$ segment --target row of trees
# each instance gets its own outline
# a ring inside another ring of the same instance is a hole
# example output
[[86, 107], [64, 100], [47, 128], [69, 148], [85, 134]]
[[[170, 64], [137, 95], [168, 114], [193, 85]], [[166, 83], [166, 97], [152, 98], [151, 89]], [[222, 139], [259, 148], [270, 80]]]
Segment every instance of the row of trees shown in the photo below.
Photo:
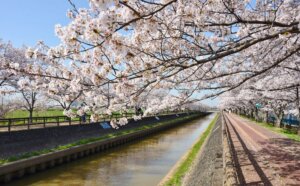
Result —
[[[78, 8], [73, 2], [69, 0], [71, 9], [67, 12], [70, 22], [67, 26], [55, 25], [55, 31], [61, 42], [57, 47], [50, 47], [41, 41], [34, 47], [27, 49], [26, 57], [34, 62], [21, 68], [21, 64], [11, 64], [1, 69], [34, 78], [27, 78], [34, 88], [40, 87], [39, 81], [43, 82], [41, 86], [53, 97], [62, 96], [58, 99], [69, 100], [80, 95], [90, 107], [97, 107], [92, 111], [96, 114], [104, 102], [108, 112], [120, 110], [128, 106], [143, 104], [146, 109], [146, 113], [157, 112], [164, 109], [173, 108], [189, 103], [225, 94], [229, 97], [241, 97], [246, 103], [256, 92], [265, 103], [269, 100], [268, 92], [275, 92], [270, 99], [275, 100], [283, 99], [299, 86], [298, 74], [300, 41], [299, 40], [300, 2], [292, 0], [276, 0], [272, 1], [260, 0], [252, 1], [244, 0], [133, 0], [129, 1], [121, 0], [90, 0], [89, 8]], [[226, 101], [222, 104], [224, 108], [236, 106], [233, 102]], [[274, 107], [281, 107], [281, 102], [273, 101]], [[239, 93], [248, 90], [255, 93]]]
[[268, 122], [267, 120], [271, 115], [275, 117], [275, 125], [280, 128], [284, 115], [290, 114], [296, 116], [300, 122], [300, 116], [299, 83], [300, 72], [297, 66], [296, 68], [277, 67], [269, 73], [263, 77], [259, 77], [255, 82], [245, 84], [240, 88], [226, 93], [221, 96], [221, 104], [220, 106], [224, 109], [229, 109], [239, 114], [247, 115], [258, 120], [263, 120], [264, 122]]

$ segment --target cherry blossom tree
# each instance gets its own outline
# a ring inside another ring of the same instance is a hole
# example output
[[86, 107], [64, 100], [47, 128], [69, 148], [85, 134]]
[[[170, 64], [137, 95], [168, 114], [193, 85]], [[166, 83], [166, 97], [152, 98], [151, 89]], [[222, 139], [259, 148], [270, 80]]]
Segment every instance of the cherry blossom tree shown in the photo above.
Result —
[[12, 44], [10, 42], [6, 43], [0, 40], [0, 87], [1, 87], [5, 86], [8, 80], [11, 79], [15, 79], [15, 75], [17, 74], [17, 70], [21, 69], [26, 65], [28, 60], [26, 59], [25, 58], [25, 54], [24, 56], [25, 49], [20, 49], [14, 48]]
[[[296, 85], [300, 74], [288, 68], [284, 67], [277, 67], [272, 70], [268, 73], [257, 77], [255, 82], [250, 82], [244, 85], [242, 89], [229, 92], [221, 96], [222, 98], [222, 107], [225, 108], [237, 109], [239, 114], [240, 109], [247, 109], [251, 111], [250, 117], [258, 118], [258, 111], [257, 104], [261, 105], [263, 108], [259, 109], [265, 113], [264, 121], [266, 122], [269, 114], [271, 111], [274, 116], [276, 120], [275, 121], [276, 126], [281, 126], [281, 122], [285, 113], [292, 113], [299, 117], [299, 96], [298, 87], [294, 85]], [[255, 110], [255, 114], [251, 114], [254, 112]]]
[[[138, 94], [147, 87], [152, 87], [158, 83], [168, 87], [179, 86], [188, 82], [189, 89], [219, 89], [225, 91], [235, 88], [255, 77], [281, 64], [298, 53], [299, 49], [299, 1], [258, 1], [254, 2], [244, 1], [175, 1], [96, 1], [90, 0], [90, 8], [74, 9], [68, 12], [71, 22], [65, 27], [57, 25], [55, 30], [62, 44], [51, 49], [42, 44], [34, 50], [28, 50], [28, 57], [36, 57], [48, 61], [58, 67], [67, 61], [68, 59], [73, 71], [72, 75], [77, 77], [76, 81], [81, 84], [87, 83], [86, 78], [90, 80], [90, 86], [99, 86], [111, 82], [128, 89], [133, 85], [130, 91], [131, 94]], [[243, 79], [232, 81], [224, 81], [233, 78], [239, 73], [247, 74]], [[217, 80], [223, 82], [214, 87], [210, 85]], [[58, 76], [57, 78], [75, 79], [75, 78]], [[75, 69], [81, 69], [81, 72], [76, 72]], [[63, 68], [67, 72], [72, 70]], [[133, 80], [139, 82], [134, 85]]]
[[70, 91], [70, 87], [69, 86], [64, 84], [64, 82], [62, 82], [59, 88], [55, 89], [57, 91], [51, 91], [51, 89], [50, 89], [44, 93], [49, 99], [53, 100], [57, 103], [58, 103], [61, 108], [65, 110], [70, 110], [72, 106], [76, 103], [77, 99], [78, 101], [82, 95], [82, 91], [76, 92], [74, 92]]
[[[18, 102], [21, 104], [17, 107], [12, 108], [25, 108], [29, 113], [30, 120], [32, 118], [33, 112], [38, 98], [42, 88], [46, 88], [45, 87], [47, 81], [48, 80], [41, 76], [34, 76], [26, 72], [33, 71], [36, 67], [36, 63], [43, 67], [42, 63], [25, 58], [25, 47], [19, 48], [15, 48], [9, 41], [8, 43], [0, 42], [0, 94], [3, 96], [15, 96], [16, 98], [20, 96], [24, 99], [24, 102]], [[6, 105], [7, 108], [3, 109], [5, 110], [11, 108], [10, 106]]]
[[[115, 111], [127, 105], [136, 105], [141, 95], [160, 89], [169, 90], [169, 94], [164, 96], [163, 100], [153, 99], [147, 103], [146, 112], [155, 112], [162, 107], [160, 103], [171, 103], [177, 106], [192, 101], [194, 95], [205, 90], [212, 92], [196, 100], [218, 96], [231, 91], [255, 88], [258, 92], [263, 90], [287, 92], [291, 89], [299, 87], [299, 79], [290, 81], [286, 84], [284, 78], [279, 83], [272, 81], [279, 87], [262, 87], [254, 82], [262, 79], [266, 82], [276, 74], [284, 75], [289, 73], [291, 77], [297, 77], [299, 71], [300, 27], [300, 2], [293, 0], [276, 0], [272, 1], [258, 0], [254, 1], [244, 0], [208, 0], [204, 1], [188, 0], [134, 0], [130, 1], [120, 0], [90, 0], [89, 8], [79, 8], [70, 0], [72, 9], [66, 13], [71, 22], [66, 26], [55, 25], [55, 31], [61, 42], [57, 47], [49, 47], [42, 42], [27, 50], [26, 56], [46, 64], [34, 64], [31, 69], [27, 67], [19, 70], [11, 64], [8, 68], [39, 77], [46, 77], [49, 83], [45, 88], [57, 93], [62, 81], [69, 87], [71, 93], [82, 93], [86, 100], [99, 96], [99, 91], [110, 84], [109, 90], [115, 94], [108, 104], [109, 111]], [[253, 100], [249, 95], [241, 93], [247, 103]], [[268, 99], [266, 95], [261, 97]]]

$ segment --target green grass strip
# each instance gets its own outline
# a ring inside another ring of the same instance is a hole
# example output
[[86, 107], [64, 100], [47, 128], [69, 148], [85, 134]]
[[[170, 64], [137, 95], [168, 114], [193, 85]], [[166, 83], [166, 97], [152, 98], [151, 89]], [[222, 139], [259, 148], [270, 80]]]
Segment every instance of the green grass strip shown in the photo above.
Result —
[[247, 116], [239, 115], [243, 118], [247, 119], [247, 120], [256, 124], [270, 130], [274, 132], [285, 136], [290, 139], [300, 142], [300, 135], [296, 134], [295, 135], [295, 131], [289, 130], [291, 129], [281, 128], [274, 126], [271, 124], [265, 122], [261, 122], [254, 120], [256, 119], [245, 117]]
[[205, 131], [201, 136], [200, 138], [189, 151], [187, 156], [184, 160], [179, 166], [171, 177], [164, 185], [167, 186], [178, 186], [182, 184], [182, 180], [184, 177], [184, 176], [189, 170], [199, 151], [200, 151], [203, 144], [211, 132], [218, 118], [218, 114], [219, 115], [218, 113], [210, 123], [208, 127]]
[[[60, 116], [64, 116], [63, 114], [63, 110], [61, 109], [50, 109], [46, 110], [37, 110], [33, 111], [33, 117], [45, 117]], [[24, 118], [29, 117], [29, 112], [25, 110], [14, 110], [10, 112], [8, 112], [5, 116], [5, 118]]]
[[198, 114], [192, 114], [187, 116], [174, 119], [166, 121], [159, 122], [155, 124], [149, 125], [145, 125], [133, 129], [129, 129], [104, 135], [99, 137], [88, 138], [77, 141], [73, 143], [58, 146], [54, 148], [35, 151], [26, 153], [16, 156], [12, 156], [4, 159], [0, 159], [0, 165], [1, 165], [19, 160], [24, 159], [30, 158], [32, 157], [41, 155], [62, 150], [68, 149], [76, 146], [83, 145], [95, 142], [102, 141], [125, 135], [139, 131], [145, 130], [163, 125], [165, 125], [186, 120], [195, 118], [200, 115]]

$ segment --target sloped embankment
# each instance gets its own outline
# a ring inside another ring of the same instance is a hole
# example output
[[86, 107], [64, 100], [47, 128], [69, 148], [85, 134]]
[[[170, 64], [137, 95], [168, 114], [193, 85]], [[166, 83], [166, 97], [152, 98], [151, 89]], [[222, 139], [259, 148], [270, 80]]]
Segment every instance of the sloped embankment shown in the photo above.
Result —
[[[215, 175], [214, 176], [217, 181], [214, 182], [222, 184], [223, 173], [222, 152], [222, 133], [218, 130], [222, 130], [221, 123], [218, 115], [216, 115], [207, 128], [204, 133], [202, 133], [198, 139], [192, 147], [178, 162], [174, 167], [162, 181], [159, 185], [196, 185], [210, 185], [211, 180], [210, 180], [205, 176], [212, 174], [214, 171]], [[204, 173], [207, 166], [211, 169], [218, 168], [218, 171], [213, 170], [209, 172]], [[220, 147], [215, 149], [215, 144], [220, 144]], [[210, 164], [212, 160], [215, 161], [214, 164]]]
[[215, 124], [211, 133], [207, 140], [205, 145], [201, 151], [197, 155], [189, 172], [188, 172], [183, 180], [183, 185], [191, 186], [208, 185], [222, 185], [223, 179], [223, 160], [222, 156], [223, 152], [222, 139], [222, 125], [220, 117], [219, 117]]

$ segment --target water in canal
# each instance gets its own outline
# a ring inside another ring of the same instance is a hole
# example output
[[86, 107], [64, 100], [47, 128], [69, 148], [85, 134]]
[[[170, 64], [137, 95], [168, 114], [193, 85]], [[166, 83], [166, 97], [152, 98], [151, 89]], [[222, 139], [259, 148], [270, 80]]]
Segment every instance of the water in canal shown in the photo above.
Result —
[[188, 123], [182, 126], [171, 129], [152, 136], [140, 141], [118, 147], [107, 151], [103, 153], [96, 154], [46, 171], [39, 173], [33, 175], [11, 183], [10, 185], [58, 186], [65, 185], [81, 185], [90, 186], [99, 185], [108, 186], [112, 185], [117, 186], [150, 186], [157, 185], [168, 172], [193, 144], [199, 136], [207, 127], [209, 123], [213, 118], [215, 114], [212, 114]]

